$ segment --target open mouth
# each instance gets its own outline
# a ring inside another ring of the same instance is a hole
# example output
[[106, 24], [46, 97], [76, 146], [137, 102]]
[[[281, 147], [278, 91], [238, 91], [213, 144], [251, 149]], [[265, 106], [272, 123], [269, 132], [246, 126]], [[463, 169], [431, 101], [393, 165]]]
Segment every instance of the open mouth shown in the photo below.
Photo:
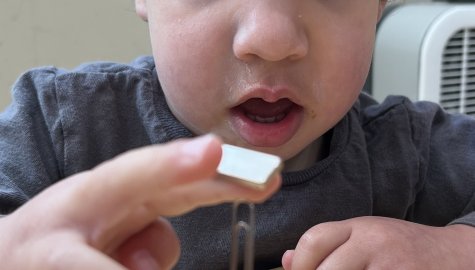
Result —
[[279, 122], [283, 120], [292, 110], [297, 108], [298, 106], [287, 98], [279, 99], [278, 101], [270, 103], [263, 100], [259, 98], [252, 98], [234, 108], [234, 110], [237, 110], [252, 121], [258, 123], [267, 124], [271, 124]]
[[251, 98], [231, 109], [231, 123], [234, 130], [243, 140], [252, 145], [262, 147], [276, 147], [285, 143], [292, 138], [297, 131], [303, 118], [303, 108], [299, 105], [287, 98], [281, 98], [274, 102], [270, 102], [266, 101], [262, 98]]

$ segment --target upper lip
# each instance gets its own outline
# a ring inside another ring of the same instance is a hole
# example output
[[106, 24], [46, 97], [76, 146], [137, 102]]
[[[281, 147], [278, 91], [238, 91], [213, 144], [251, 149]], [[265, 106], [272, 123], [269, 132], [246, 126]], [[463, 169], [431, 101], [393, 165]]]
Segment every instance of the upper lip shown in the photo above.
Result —
[[245, 90], [244, 95], [242, 95], [238, 101], [236, 106], [238, 106], [253, 98], [258, 98], [262, 99], [267, 102], [272, 103], [284, 98], [286, 98], [298, 105], [301, 106], [301, 104], [297, 97], [295, 96], [294, 92], [290, 90], [290, 88], [282, 86], [276, 87], [271, 87], [260, 85], [250, 87]]

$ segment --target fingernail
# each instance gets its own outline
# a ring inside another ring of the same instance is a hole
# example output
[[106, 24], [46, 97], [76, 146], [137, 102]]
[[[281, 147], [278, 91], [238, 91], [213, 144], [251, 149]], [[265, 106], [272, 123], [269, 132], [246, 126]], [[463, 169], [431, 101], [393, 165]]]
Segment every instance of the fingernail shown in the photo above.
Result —
[[152, 256], [149, 251], [145, 250], [139, 250], [132, 255], [132, 260], [135, 268], [133, 269], [148, 270], [159, 270], [160, 268], [157, 262]]
[[212, 134], [202, 136], [192, 139], [184, 144], [181, 149], [186, 156], [190, 158], [194, 161], [199, 160], [205, 153], [210, 142], [216, 138], [216, 136]]

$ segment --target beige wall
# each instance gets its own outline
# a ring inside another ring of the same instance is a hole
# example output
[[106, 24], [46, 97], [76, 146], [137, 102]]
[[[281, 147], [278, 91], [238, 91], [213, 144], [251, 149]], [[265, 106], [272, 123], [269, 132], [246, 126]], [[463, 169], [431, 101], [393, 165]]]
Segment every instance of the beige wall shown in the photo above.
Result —
[[146, 23], [141, 20], [134, 14], [133, 0], [0, 0], [0, 111], [2, 111], [10, 101], [10, 87], [19, 75], [27, 69], [38, 66], [49, 65], [70, 68], [86, 61], [99, 60], [106, 60], [128, 62], [139, 55], [150, 54]]

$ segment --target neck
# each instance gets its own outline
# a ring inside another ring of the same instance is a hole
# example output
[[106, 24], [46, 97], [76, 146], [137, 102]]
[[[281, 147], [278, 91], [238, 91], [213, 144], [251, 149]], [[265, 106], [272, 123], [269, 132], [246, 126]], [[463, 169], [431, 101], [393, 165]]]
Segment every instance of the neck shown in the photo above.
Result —
[[284, 171], [288, 172], [293, 171], [297, 171], [302, 170], [308, 168], [313, 165], [317, 161], [322, 144], [322, 138], [319, 138], [311, 143], [300, 152], [296, 155], [285, 162]]
[[300, 152], [296, 155], [285, 162], [284, 172], [287, 172], [303, 170], [308, 168], [314, 165], [318, 161], [323, 159], [329, 155], [329, 147], [332, 135], [331, 131], [328, 132], [311, 143]]

